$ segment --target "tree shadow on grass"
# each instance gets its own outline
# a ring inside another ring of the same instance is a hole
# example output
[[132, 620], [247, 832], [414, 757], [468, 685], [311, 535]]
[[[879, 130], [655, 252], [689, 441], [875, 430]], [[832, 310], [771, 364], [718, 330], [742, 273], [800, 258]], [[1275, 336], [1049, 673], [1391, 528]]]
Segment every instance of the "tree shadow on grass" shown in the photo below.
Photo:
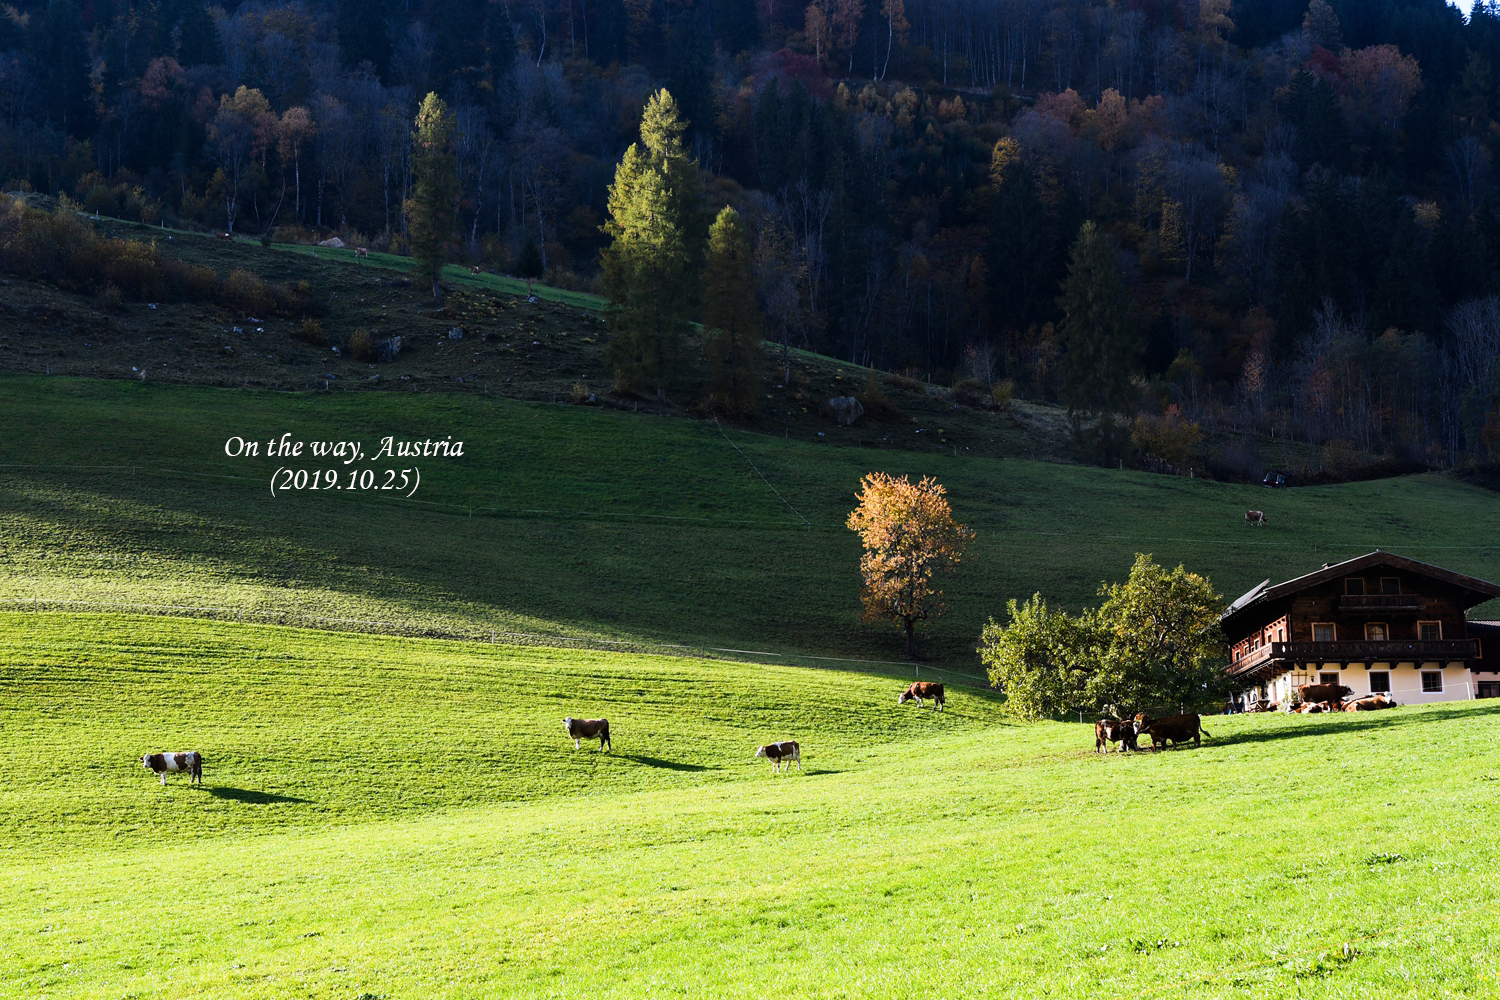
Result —
[[621, 758], [631, 760], [651, 767], [682, 771], [688, 771], [697, 772], [711, 770], [706, 766], [677, 761], [671, 761], [653, 757], [630, 754], [620, 754]]
[[[1204, 746], [1226, 747], [1238, 744], [1249, 744], [1307, 737], [1333, 735], [1374, 730], [1391, 730], [1413, 725], [1500, 714], [1500, 702], [1487, 705], [1479, 705], [1441, 712], [1405, 712], [1402, 707], [1366, 713], [1334, 713], [1315, 716], [1320, 721], [1311, 721], [1311, 716], [1305, 717], [1308, 721], [1293, 728], [1245, 732], [1205, 740]], [[1213, 721], [1211, 716], [1204, 721]]]
[[207, 789], [212, 796], [216, 798], [256, 805], [287, 803], [312, 804], [311, 800], [261, 791], [219, 786], [214, 786]]

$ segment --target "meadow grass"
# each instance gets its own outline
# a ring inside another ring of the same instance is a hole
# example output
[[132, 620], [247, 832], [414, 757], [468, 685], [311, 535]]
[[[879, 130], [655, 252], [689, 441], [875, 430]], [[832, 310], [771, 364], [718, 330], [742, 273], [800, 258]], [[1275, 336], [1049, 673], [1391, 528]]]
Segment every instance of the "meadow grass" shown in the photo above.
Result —
[[[1500, 900], [1495, 864], [1494, 705], [1471, 703], [1355, 715], [1214, 717], [1203, 748], [1100, 758], [1086, 725], [1007, 725], [988, 694], [957, 692], [945, 715], [895, 705], [891, 680], [843, 672], [313, 633], [287, 629], [117, 616], [0, 614], [0, 769], [5, 831], [0, 840], [0, 997], [752, 997], [1482, 997], [1496, 994], [1492, 925]], [[157, 784], [134, 757], [190, 742], [207, 756], [204, 788]], [[573, 710], [608, 713], [617, 739], [614, 753], [572, 749], [557, 719]], [[768, 737], [801, 740], [806, 772], [775, 777], [749, 750]]]
[[[1500, 540], [1500, 507], [1489, 492], [1440, 474], [1275, 492], [1252, 486], [1037, 462], [821, 446], [681, 420], [493, 398], [432, 395], [262, 393], [109, 381], [9, 377], [0, 382], [0, 596], [195, 603], [484, 629], [880, 660], [900, 659], [900, 630], [858, 619], [858, 539], [842, 525], [863, 474], [874, 469], [936, 477], [948, 487], [956, 518], [977, 530], [958, 575], [944, 584], [951, 610], [918, 638], [924, 662], [959, 675], [979, 673], [973, 650], [982, 622], [1035, 591], [1074, 610], [1093, 600], [1100, 581], [1123, 579], [1137, 550], [1205, 574], [1230, 599], [1267, 577], [1277, 581], [1378, 547], [1492, 579]], [[228, 459], [222, 450], [229, 435], [263, 441], [286, 430], [303, 439], [361, 439], [370, 451], [381, 436], [462, 438], [463, 459], [421, 461], [423, 486], [411, 502], [350, 493], [269, 494], [274, 459]], [[1245, 508], [1266, 509], [1271, 523], [1262, 530], [1243, 524]]]

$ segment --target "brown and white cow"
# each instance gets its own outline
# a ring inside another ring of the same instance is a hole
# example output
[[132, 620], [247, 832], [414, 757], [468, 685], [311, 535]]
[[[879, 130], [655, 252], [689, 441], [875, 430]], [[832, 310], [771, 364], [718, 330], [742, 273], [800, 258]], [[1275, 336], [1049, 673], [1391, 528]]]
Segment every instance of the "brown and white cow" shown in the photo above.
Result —
[[609, 723], [607, 719], [576, 719], [567, 716], [563, 721], [565, 730], [570, 738], [574, 739], [575, 749], [579, 748], [581, 739], [599, 738], [601, 750], [612, 749], [609, 731]]
[[1266, 516], [1263, 511], [1253, 510], [1247, 510], [1245, 517], [1246, 523], [1258, 526], [1265, 526], [1267, 522]]
[[1297, 690], [1301, 701], [1305, 703], [1341, 701], [1352, 693], [1352, 689], [1344, 685], [1332, 683], [1328, 684], [1309, 684], [1299, 686]]
[[368, 248], [362, 247], [356, 247], [354, 251], [356, 258], [369, 256], [369, 252]]
[[1201, 736], [1212, 735], [1201, 727], [1199, 714], [1185, 714], [1152, 719], [1145, 713], [1138, 713], [1134, 719], [1137, 732], [1151, 737], [1153, 752], [1159, 751], [1161, 744], [1170, 748], [1191, 738], [1195, 746], [1201, 746]]
[[223, 240], [232, 240], [233, 238], [231, 234], [227, 232], [220, 232], [216, 234], [218, 239]]
[[1096, 751], [1107, 754], [1109, 743], [1119, 743], [1118, 752], [1123, 753], [1129, 750], [1138, 750], [1136, 723], [1132, 720], [1101, 719], [1096, 722]]
[[202, 784], [202, 755], [196, 751], [187, 752], [168, 752], [147, 754], [140, 758], [142, 767], [160, 776], [161, 785], [165, 786], [167, 773], [181, 772], [189, 774], [190, 783]]
[[1349, 712], [1376, 710], [1397, 707], [1397, 703], [1381, 692], [1347, 702], [1344, 706], [1344, 711]]
[[470, 265], [470, 275], [481, 275], [481, 268], [476, 265]]
[[924, 699], [931, 698], [934, 702], [934, 710], [945, 710], [945, 701], [944, 684], [940, 682], [914, 682], [903, 692], [898, 697], [898, 706], [914, 699], [920, 708], [925, 707]]
[[795, 741], [785, 741], [759, 747], [755, 755], [756, 758], [767, 758], [773, 762], [773, 773], [779, 772], [784, 761], [786, 766], [789, 772], [791, 762], [796, 762], [800, 772], [800, 745]]

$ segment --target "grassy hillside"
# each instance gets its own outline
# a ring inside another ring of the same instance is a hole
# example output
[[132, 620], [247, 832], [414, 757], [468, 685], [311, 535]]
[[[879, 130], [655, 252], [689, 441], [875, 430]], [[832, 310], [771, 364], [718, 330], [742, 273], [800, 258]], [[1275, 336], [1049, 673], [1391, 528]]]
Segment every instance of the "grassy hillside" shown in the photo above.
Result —
[[[952, 609], [919, 643], [929, 663], [974, 672], [973, 646], [983, 620], [1035, 591], [1072, 608], [1091, 600], [1100, 581], [1123, 578], [1135, 550], [1209, 574], [1225, 596], [1378, 547], [1493, 579], [1500, 540], [1500, 510], [1491, 493], [1441, 475], [1281, 491], [1132, 472], [1112, 472], [1038, 462], [844, 448], [770, 438], [703, 423], [567, 406], [445, 395], [256, 393], [122, 382], [8, 377], [0, 383], [0, 596], [209, 604], [465, 627], [871, 659], [899, 659], [899, 630], [858, 620], [857, 539], [842, 526], [862, 474], [873, 469], [936, 476], [948, 486], [957, 518], [978, 530], [959, 576], [946, 584]], [[380, 437], [452, 437], [465, 441], [464, 458], [399, 462], [422, 468], [422, 485], [411, 502], [360, 492], [270, 493], [276, 459], [228, 459], [223, 442], [232, 435], [263, 441], [284, 431], [302, 439], [362, 439], [371, 453]], [[1270, 526], [1255, 530], [1242, 522], [1247, 506], [1267, 510]]]
[[[978, 996], [1378, 997], [1493, 996], [1497, 967], [1488, 943], [1500, 896], [1494, 861], [1494, 706], [1476, 703], [1333, 717], [1240, 716], [1213, 720], [1203, 749], [1098, 758], [1087, 726], [1006, 726], [983, 694], [957, 694], [946, 716], [895, 707], [891, 680], [854, 674], [322, 634], [216, 623], [46, 614], [0, 616], [0, 967], [0, 997], [411, 997], [742, 996], [886, 998]], [[207, 755], [205, 787], [161, 786], [134, 761], [141, 752], [192, 744]], [[557, 719], [573, 710], [607, 712], [618, 730], [614, 754], [571, 749]], [[807, 773], [775, 777], [748, 750], [770, 736], [801, 739]]]

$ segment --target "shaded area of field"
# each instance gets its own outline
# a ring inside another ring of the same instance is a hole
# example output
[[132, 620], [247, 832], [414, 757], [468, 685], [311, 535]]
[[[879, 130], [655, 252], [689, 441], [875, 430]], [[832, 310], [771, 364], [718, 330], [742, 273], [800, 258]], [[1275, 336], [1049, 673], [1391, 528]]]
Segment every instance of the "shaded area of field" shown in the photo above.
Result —
[[[886, 998], [971, 996], [1338, 997], [1491, 996], [1497, 966], [1488, 946], [1500, 891], [1494, 867], [1494, 705], [1475, 703], [1340, 717], [1241, 716], [1215, 719], [1205, 746], [1154, 754], [1096, 756], [1088, 725], [1005, 725], [984, 696], [957, 695], [946, 716], [894, 707], [888, 679], [640, 657], [558, 654], [151, 619], [0, 615], [0, 818], [0, 961], [4, 996], [264, 997], [674, 995]], [[207, 754], [206, 787], [160, 786], [133, 761], [139, 751], [191, 739]], [[619, 727], [619, 753], [573, 752], [557, 723], [563, 705], [602, 705]], [[747, 751], [764, 732], [801, 738], [808, 772], [775, 777]]]
[[[1188, 479], [1028, 462], [840, 448], [784, 441], [700, 423], [496, 399], [383, 394], [295, 396], [79, 380], [9, 380], [0, 396], [0, 535], [0, 596], [201, 604], [542, 634], [679, 643], [753, 651], [899, 660], [900, 631], [858, 620], [857, 539], [841, 525], [865, 471], [935, 475], [948, 486], [957, 518], [978, 531], [958, 576], [946, 585], [952, 611], [928, 629], [918, 648], [931, 666], [978, 674], [973, 647], [983, 620], [1035, 591], [1074, 609], [1093, 599], [1099, 581], [1122, 578], [1137, 550], [1208, 575], [1228, 598], [1267, 578], [1282, 579], [1378, 547], [1493, 579], [1500, 542], [1500, 509], [1490, 493], [1442, 475], [1281, 491]], [[453, 437], [466, 443], [462, 460], [422, 459], [423, 486], [409, 503], [360, 492], [269, 494], [275, 459], [227, 459], [223, 444], [232, 434], [262, 442], [285, 431], [300, 439], [355, 439]], [[1268, 528], [1247, 528], [1242, 513], [1249, 506], [1268, 512]]]

